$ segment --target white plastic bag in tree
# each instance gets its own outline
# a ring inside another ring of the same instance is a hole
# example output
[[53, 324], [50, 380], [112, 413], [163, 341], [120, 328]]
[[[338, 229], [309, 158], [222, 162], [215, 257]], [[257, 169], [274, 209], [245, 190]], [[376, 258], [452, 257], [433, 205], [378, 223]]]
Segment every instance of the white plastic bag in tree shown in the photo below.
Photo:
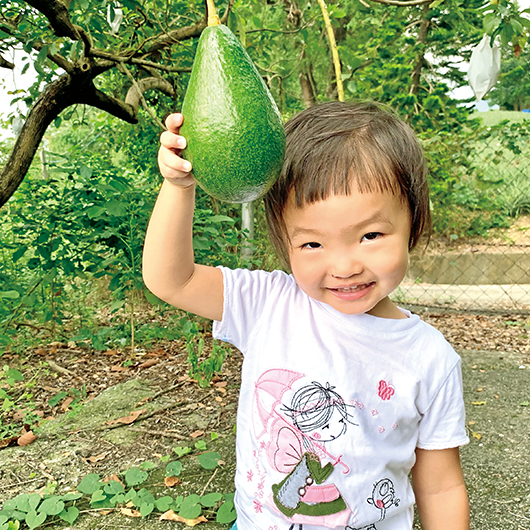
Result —
[[470, 61], [468, 73], [468, 81], [478, 101], [482, 99], [496, 83], [500, 69], [500, 48], [496, 45], [490, 46], [490, 37], [486, 33], [479, 44], [473, 49]]
[[123, 19], [123, 12], [117, 4], [111, 7], [110, 3], [107, 8], [107, 20], [111, 29], [111, 34], [116, 35], [118, 32]]

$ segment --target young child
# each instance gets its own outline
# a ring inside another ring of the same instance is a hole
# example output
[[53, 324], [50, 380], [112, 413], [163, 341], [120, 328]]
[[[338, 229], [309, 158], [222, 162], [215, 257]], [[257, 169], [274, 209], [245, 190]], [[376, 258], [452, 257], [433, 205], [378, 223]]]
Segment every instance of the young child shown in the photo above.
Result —
[[[457, 448], [467, 443], [459, 356], [436, 330], [411, 313], [396, 306], [389, 297], [405, 276], [409, 254], [430, 222], [425, 160], [411, 129], [392, 113], [373, 103], [352, 104], [334, 102], [311, 107], [286, 123], [287, 144], [285, 161], [280, 178], [264, 198], [272, 243], [292, 274], [211, 267], [194, 264], [192, 240], [195, 183], [189, 163], [179, 156], [186, 143], [178, 133], [183, 117], [178, 114], [169, 115], [162, 138], [158, 164], [165, 179], [148, 228], [144, 256], [144, 279], [151, 292], [177, 307], [214, 320], [213, 336], [236, 346], [244, 355], [237, 425], [236, 505], [238, 530], [311, 530], [324, 527], [352, 530], [412, 530], [415, 501], [424, 530], [469, 530], [469, 509]], [[412, 470], [413, 489], [407, 477]]]

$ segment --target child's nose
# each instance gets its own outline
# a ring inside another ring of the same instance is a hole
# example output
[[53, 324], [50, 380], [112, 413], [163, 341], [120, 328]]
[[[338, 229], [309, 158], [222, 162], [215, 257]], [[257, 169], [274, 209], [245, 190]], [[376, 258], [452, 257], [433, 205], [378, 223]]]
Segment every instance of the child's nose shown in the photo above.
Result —
[[331, 263], [331, 275], [336, 278], [346, 279], [359, 274], [364, 270], [359, 260], [349, 252], [343, 251], [335, 254]]

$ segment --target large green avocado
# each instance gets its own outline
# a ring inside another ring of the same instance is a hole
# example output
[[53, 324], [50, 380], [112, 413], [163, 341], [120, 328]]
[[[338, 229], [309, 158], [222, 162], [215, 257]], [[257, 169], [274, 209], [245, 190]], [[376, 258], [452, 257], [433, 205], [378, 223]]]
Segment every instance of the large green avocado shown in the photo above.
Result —
[[193, 173], [200, 186], [209, 194], [218, 199], [231, 202], [249, 202], [263, 195], [278, 177], [283, 163], [285, 147], [285, 132], [279, 112], [271, 94], [250, 58], [233, 33], [224, 25], [208, 26], [201, 34], [189, 83], [182, 107], [184, 119], [180, 134], [187, 139], [187, 147], [182, 155], [193, 164]]

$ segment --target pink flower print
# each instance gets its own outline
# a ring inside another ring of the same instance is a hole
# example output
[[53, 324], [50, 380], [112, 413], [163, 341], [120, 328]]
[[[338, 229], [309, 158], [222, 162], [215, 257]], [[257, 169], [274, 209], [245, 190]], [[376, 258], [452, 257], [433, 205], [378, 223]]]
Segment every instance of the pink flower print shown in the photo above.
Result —
[[395, 430], [398, 428], [398, 424], [396, 423], [395, 422], [392, 426], [392, 429]]
[[372, 409], [371, 412], [372, 416], [374, 416], [374, 417], [378, 415], [378, 413], [377, 409]]
[[384, 380], [380, 380], [378, 386], [378, 393], [379, 397], [383, 400], [389, 400], [393, 394], [394, 394], [395, 390], [392, 384], [388, 383]]
[[378, 429], [378, 432], [381, 433], [385, 432], [385, 428], [382, 426], [381, 425]]
[[254, 508], [256, 513], [262, 513], [263, 506], [261, 503], [261, 502], [254, 500]]
[[248, 482], [250, 482], [254, 479], [253, 478], [254, 475], [252, 470], [249, 470], [247, 473], [247, 478]]

